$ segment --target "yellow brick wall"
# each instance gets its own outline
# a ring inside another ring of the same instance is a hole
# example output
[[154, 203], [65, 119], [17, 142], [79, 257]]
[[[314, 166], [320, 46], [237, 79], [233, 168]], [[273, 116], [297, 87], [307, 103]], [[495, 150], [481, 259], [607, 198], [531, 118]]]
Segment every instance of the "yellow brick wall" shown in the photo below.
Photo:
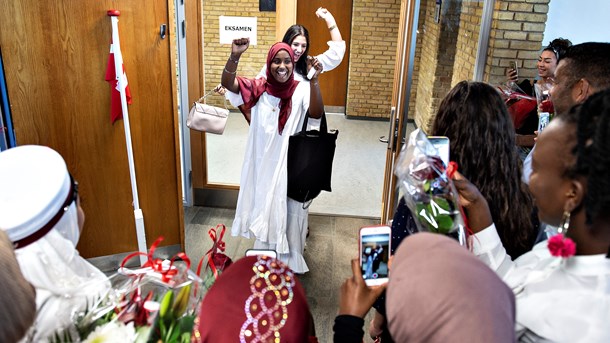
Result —
[[[532, 79], [537, 75], [536, 62], [542, 47], [542, 39], [550, 0], [501, 0], [496, 2], [492, 27], [490, 45], [486, 69], [486, 81], [496, 85], [506, 81], [505, 73], [511, 59], [517, 62], [520, 79], [527, 78]], [[551, 37], [548, 41], [557, 37]]]
[[460, 30], [461, 10], [462, 3], [458, 1], [444, 1], [441, 10], [439, 23], [435, 21], [436, 4], [434, 0], [423, 0], [421, 4], [419, 34], [423, 36], [421, 40], [421, 56], [418, 62], [419, 73], [416, 88], [418, 93], [415, 102], [415, 110], [414, 117], [416, 125], [427, 131], [431, 128], [435, 113], [439, 103], [451, 87], [454, 73], [454, 66], [456, 62], [456, 52]]
[[[254, 77], [260, 70], [266, 62], [267, 53], [271, 45], [276, 42], [275, 36], [276, 26], [276, 12], [259, 12], [259, 0], [206, 0], [203, 7], [204, 37], [204, 56], [205, 90], [209, 91], [220, 83], [222, 72], [231, 50], [231, 45], [219, 43], [219, 16], [257, 17], [258, 41], [256, 46], [251, 46], [241, 57], [237, 71], [239, 75]], [[215, 96], [208, 98], [208, 103], [222, 106], [222, 97]]]
[[475, 1], [465, 1], [462, 5], [456, 53], [452, 83], [452, 86], [463, 80], [472, 80], [474, 73], [481, 20], [481, 16], [483, 11], [483, 2]]
[[[483, 2], [472, 0], [443, 0], [441, 23], [434, 22], [435, 0], [421, 0], [411, 93], [408, 115], [419, 127], [429, 130], [440, 102], [453, 85], [462, 80], [471, 80], [473, 75]], [[346, 112], [351, 117], [389, 118], [399, 24], [400, 0], [354, 0], [353, 5]], [[517, 60], [520, 78], [531, 78], [536, 77], [536, 60], [542, 45], [542, 39], [550, 0], [496, 0], [487, 60], [485, 70], [485, 81], [496, 84], [505, 82], [505, 71], [510, 60]], [[237, 73], [247, 76], [255, 76], [265, 62], [268, 49], [275, 41], [276, 12], [258, 12], [258, 0], [205, 0], [204, 5], [204, 51], [205, 89], [210, 90], [219, 83], [223, 68], [230, 51], [230, 45], [219, 45], [218, 19], [220, 15], [258, 17], [258, 45], [252, 47], [242, 56]], [[211, 97], [210, 104], [222, 105], [221, 97]]]
[[346, 110], [346, 115], [379, 118], [389, 118], [390, 112], [393, 84], [393, 80], [400, 13], [400, 0], [353, 0], [351, 39]]
[[[453, 85], [462, 80], [471, 80], [473, 76], [483, 2], [468, 0], [443, 0], [440, 23], [434, 22], [435, 0], [422, 0], [420, 5], [418, 45], [416, 51], [409, 117], [414, 119], [417, 126], [430, 131], [439, 103]], [[511, 59], [517, 61], [520, 77], [533, 79], [536, 75], [536, 61], [542, 45], [542, 40], [550, 0], [497, 0], [495, 3], [484, 80], [492, 84], [506, 83], [505, 73]]]

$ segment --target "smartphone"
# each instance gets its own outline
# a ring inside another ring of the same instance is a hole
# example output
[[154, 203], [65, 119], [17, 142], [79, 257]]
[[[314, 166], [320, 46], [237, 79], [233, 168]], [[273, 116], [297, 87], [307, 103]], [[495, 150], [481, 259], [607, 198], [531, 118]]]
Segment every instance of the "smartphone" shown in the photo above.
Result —
[[268, 256], [273, 258], [277, 258], [277, 253], [275, 250], [259, 249], [249, 249], [247, 250], [246, 251], [245, 256], [255, 256], [259, 255]]
[[538, 136], [542, 132], [549, 123], [550, 121], [550, 113], [546, 112], [541, 112], [539, 113], [538, 132]]
[[442, 136], [428, 136], [428, 139], [437, 150], [439, 154], [439, 156], [445, 165], [446, 166], [448, 166], [449, 160], [449, 141], [448, 137]]
[[391, 229], [388, 225], [379, 225], [375, 226], [369, 226], [361, 227], [359, 233], [359, 243], [360, 263], [362, 274], [366, 284], [370, 286], [383, 284], [388, 282], [389, 270], [388, 265], [390, 253]]
[[510, 69], [513, 69], [517, 74], [518, 76], [518, 72], [517, 65], [516, 61], [509, 61], [509, 65]]

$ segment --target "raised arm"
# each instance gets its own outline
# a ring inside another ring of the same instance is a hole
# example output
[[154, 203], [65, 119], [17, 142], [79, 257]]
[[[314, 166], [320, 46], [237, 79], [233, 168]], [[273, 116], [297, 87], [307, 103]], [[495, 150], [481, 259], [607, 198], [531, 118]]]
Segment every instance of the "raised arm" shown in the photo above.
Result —
[[320, 8], [316, 11], [316, 15], [320, 18], [324, 20], [326, 25], [329, 30], [331, 37], [331, 41], [328, 43], [329, 49], [316, 57], [322, 64], [323, 68], [323, 72], [327, 72], [336, 68], [342, 61], [344, 57], [346, 49], [346, 44], [343, 40], [340, 31], [332, 14], [324, 8]]
[[317, 16], [325, 21], [330, 33], [332, 41], [343, 41], [340, 31], [337, 26], [335, 19], [331, 12], [330, 12], [325, 8], [320, 7], [316, 12]]
[[222, 75], [221, 82], [222, 86], [234, 93], [239, 93], [239, 86], [236, 77], [237, 68], [239, 60], [242, 54], [248, 49], [249, 45], [249, 38], [242, 38], [233, 40], [231, 50], [231, 54], [225, 65]]
[[321, 62], [314, 57], [308, 56], [307, 59], [307, 64], [316, 70], [314, 75], [310, 81], [310, 93], [309, 116], [312, 118], [319, 118], [323, 115], [324, 111], [324, 107], [318, 79], [318, 77], [322, 71], [323, 68]]

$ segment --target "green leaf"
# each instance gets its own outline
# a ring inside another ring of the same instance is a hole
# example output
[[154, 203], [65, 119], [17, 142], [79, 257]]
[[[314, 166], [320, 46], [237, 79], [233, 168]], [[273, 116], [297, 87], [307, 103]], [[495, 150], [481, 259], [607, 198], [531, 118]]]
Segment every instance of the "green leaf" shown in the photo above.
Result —
[[187, 307], [189, 301], [191, 288], [191, 283], [181, 288], [173, 304], [172, 309], [173, 318], [177, 318], [181, 316], [185, 311]]
[[164, 295], [160, 304], [159, 316], [164, 319], [171, 311], [170, 310], [173, 300], [174, 294], [172, 290], [168, 290]]

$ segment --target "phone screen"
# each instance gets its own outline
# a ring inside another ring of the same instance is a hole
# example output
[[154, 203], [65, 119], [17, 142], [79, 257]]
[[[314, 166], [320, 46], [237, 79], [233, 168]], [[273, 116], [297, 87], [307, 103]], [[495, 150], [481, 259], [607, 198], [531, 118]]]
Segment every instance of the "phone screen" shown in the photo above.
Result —
[[391, 229], [387, 226], [378, 226], [376, 227], [367, 227], [361, 228], [360, 235], [360, 263], [363, 277], [368, 285], [378, 285], [387, 282], [389, 273], [388, 263], [390, 254], [390, 245]]
[[437, 150], [439, 154], [439, 156], [445, 165], [446, 166], [448, 166], [449, 160], [449, 141], [448, 137], [442, 136], [428, 136], [428, 139]]
[[510, 64], [510, 68], [516, 71], [514, 72], [517, 72], [517, 65], [515, 61], [510, 61], [509, 64]]
[[245, 256], [255, 256], [259, 255], [268, 256], [273, 258], [277, 258], [277, 253], [275, 250], [257, 249], [249, 249], [247, 250], [246, 251]]

